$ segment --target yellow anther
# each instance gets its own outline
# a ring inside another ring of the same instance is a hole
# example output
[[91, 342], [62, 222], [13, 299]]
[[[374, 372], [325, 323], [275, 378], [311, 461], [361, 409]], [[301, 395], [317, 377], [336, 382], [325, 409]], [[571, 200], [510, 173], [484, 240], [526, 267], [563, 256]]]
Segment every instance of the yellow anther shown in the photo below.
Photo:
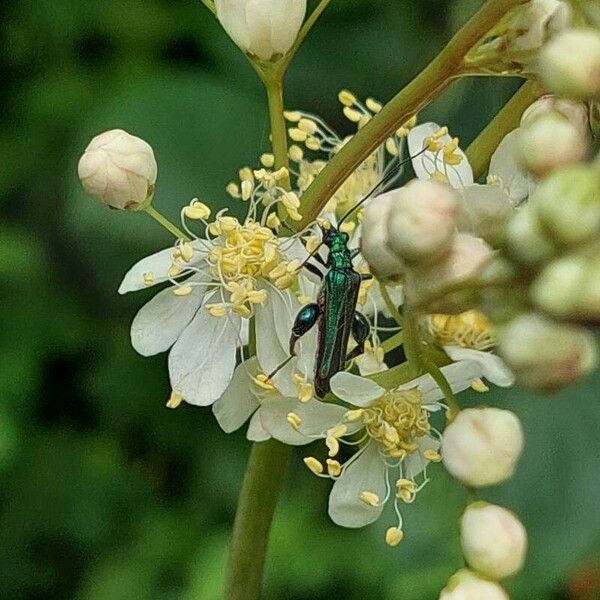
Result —
[[281, 222], [279, 218], [276, 213], [272, 213], [267, 217], [266, 224], [270, 229], [275, 229], [281, 225]]
[[319, 151], [321, 148], [321, 144], [319, 140], [316, 138], [311, 136], [306, 139], [305, 144], [308, 149], [314, 151]]
[[346, 107], [350, 107], [357, 103], [357, 100], [354, 94], [348, 90], [344, 89], [338, 93], [338, 98], [341, 104], [342, 104]]
[[291, 145], [288, 152], [288, 155], [291, 160], [295, 162], [300, 162], [303, 158], [303, 149], [296, 145]]
[[390, 547], [394, 547], [399, 545], [402, 541], [404, 537], [404, 532], [400, 529], [396, 527], [391, 527], [386, 530], [385, 536], [385, 541]]
[[175, 296], [182, 297], [187, 296], [191, 294], [193, 290], [192, 286], [188, 285], [181, 285], [183, 286], [178, 286], [173, 289], [173, 293]]
[[358, 122], [358, 129], [361, 129], [370, 121], [372, 117], [368, 115], [363, 114], [360, 118]]
[[437, 131], [432, 134], [433, 139], [438, 139], [446, 135], [448, 135], [448, 127], [446, 126], [442, 126], [444, 127], [440, 127]]
[[317, 248], [321, 245], [321, 241], [319, 237], [312, 235], [307, 239], [305, 243], [306, 249], [311, 254], [316, 251]]
[[337, 477], [341, 474], [342, 468], [341, 470], [341, 465], [337, 460], [331, 459], [327, 459], [326, 462], [327, 466], [327, 470], [330, 477]]
[[153, 285], [154, 281], [154, 277], [152, 272], [147, 272], [143, 274], [143, 281], [146, 286], [150, 286]]
[[411, 492], [415, 492], [417, 487], [414, 481], [405, 478], [401, 478], [396, 481], [396, 486], [398, 491], [405, 489]]
[[260, 373], [251, 379], [260, 387], [266, 390], [270, 391], [275, 389], [273, 384], [271, 380], [265, 373]]
[[181, 258], [186, 262], [188, 262], [193, 258], [194, 252], [192, 245], [188, 242], [184, 242], [180, 245], [179, 250], [181, 254]]
[[355, 422], [361, 419], [361, 418], [364, 413], [364, 409], [356, 409], [354, 410], [350, 410], [345, 413], [345, 417], [346, 421], [351, 422]]
[[298, 430], [301, 424], [301, 418], [296, 414], [297, 413], [291, 412], [287, 414], [286, 419], [293, 429]]
[[381, 103], [372, 98], [367, 98], [366, 101], [366, 107], [371, 111], [374, 113], [378, 113], [383, 107]]
[[305, 142], [308, 136], [308, 134], [302, 130], [298, 128], [290, 128], [288, 131], [289, 136], [293, 141], [298, 142]]
[[176, 408], [183, 402], [183, 396], [180, 394], [174, 391], [172, 391], [166, 405], [167, 408], [175, 409]]
[[184, 215], [188, 218], [194, 220], [205, 220], [209, 218], [211, 213], [210, 209], [207, 205], [197, 200], [193, 200], [191, 205], [184, 208]]
[[339, 452], [340, 445], [338, 439], [332, 436], [326, 436], [325, 443], [329, 451], [328, 453], [330, 457], [335, 457]]
[[366, 504], [375, 507], [379, 505], [380, 498], [377, 494], [371, 491], [362, 491], [359, 496], [360, 500]]
[[178, 264], [174, 263], [172, 263], [168, 271], [168, 276], [171, 278], [177, 277], [182, 271], [182, 270]]
[[428, 138], [426, 138], [424, 142], [424, 148], [432, 152], [437, 152], [441, 150], [443, 146], [442, 143], [436, 140], [432, 137]]
[[230, 233], [236, 230], [239, 226], [239, 222], [235, 217], [227, 216], [223, 216], [218, 219], [220, 230], [224, 233]]
[[296, 273], [299, 269], [302, 264], [300, 260], [298, 259], [293, 259], [287, 263], [286, 267], [286, 271], [291, 274]]
[[241, 196], [242, 200], [246, 201], [250, 199], [252, 195], [253, 189], [254, 188], [253, 181], [246, 179], [241, 182]]
[[320, 461], [313, 457], [304, 457], [303, 461], [308, 468], [315, 474], [319, 474], [323, 473], [323, 466]]
[[240, 196], [240, 192], [239, 187], [236, 183], [232, 182], [231, 182], [226, 186], [226, 190], [228, 194], [235, 198], [239, 198]]
[[339, 228], [339, 232], [351, 233], [355, 230], [356, 226], [355, 222], [349, 221], [345, 221]]
[[442, 458], [441, 454], [437, 451], [432, 449], [428, 449], [423, 452], [423, 456], [425, 459], [435, 463], [439, 462], [443, 459]]
[[294, 221], [300, 221], [302, 220], [302, 216], [298, 211], [298, 210], [292, 207], [285, 207], [287, 213], [290, 218]]
[[273, 154], [271, 153], [263, 153], [260, 158], [260, 161], [262, 165], [268, 168], [274, 167], [273, 166], [275, 162], [275, 158]]
[[449, 180], [447, 176], [442, 172], [438, 170], [435, 170], [433, 174], [430, 176], [430, 180], [439, 182], [440, 183], [448, 184]]
[[342, 437], [347, 434], [348, 429], [346, 425], [342, 423], [341, 423], [328, 430], [327, 435], [335, 438], [339, 438]]
[[320, 217], [316, 219], [316, 223], [323, 229], [327, 230], [331, 229], [331, 223], [328, 219], [320, 218]]
[[245, 318], [252, 316], [252, 312], [249, 307], [245, 304], [240, 304], [242, 305], [237, 305], [232, 308], [233, 312], [238, 315]]
[[354, 123], [358, 123], [361, 119], [363, 115], [361, 112], [348, 106], [344, 106], [343, 112], [347, 119]]
[[301, 118], [298, 123], [298, 128], [310, 135], [312, 135], [318, 131], [318, 127], [316, 123], [312, 119], [306, 118]]
[[220, 304], [207, 304], [206, 307], [209, 313], [210, 314], [215, 317], [223, 317], [227, 315], [227, 309], [224, 305]]
[[489, 391], [490, 389], [479, 377], [471, 382], [471, 386], [470, 387], [475, 391], [481, 393], [485, 393]]
[[298, 209], [300, 206], [300, 200], [296, 193], [291, 191], [285, 193], [282, 197], [282, 201], [284, 205], [287, 209]]
[[249, 294], [247, 296], [249, 302], [253, 304], [264, 304], [267, 299], [267, 294], [266, 290], [254, 290], [247, 293]]
[[300, 303], [300, 304], [305, 305], [311, 302], [312, 302], [312, 298], [310, 296], [302, 295], [298, 295], [297, 298]]
[[254, 178], [252, 169], [248, 167], [243, 167], [238, 172], [240, 180], [242, 181], [246, 180], [253, 181]]
[[273, 176], [276, 181], [280, 181], [289, 178], [289, 171], [286, 167], [282, 167], [273, 173]]
[[404, 489], [399, 489], [396, 494], [396, 498], [404, 502], [405, 503], [411, 503], [414, 499], [415, 496], [414, 491], [408, 490], [410, 489], [402, 488]]
[[300, 112], [296, 111], [284, 111], [284, 117], [287, 121], [292, 122], [298, 122], [302, 118], [302, 114]]
[[417, 121], [417, 115], [415, 115], [412, 117], [404, 123], [404, 127], [408, 128], [409, 129], [413, 128], [416, 125]]
[[392, 156], [398, 156], [399, 152], [397, 144], [395, 140], [391, 138], [386, 139], [385, 147], [387, 152]]

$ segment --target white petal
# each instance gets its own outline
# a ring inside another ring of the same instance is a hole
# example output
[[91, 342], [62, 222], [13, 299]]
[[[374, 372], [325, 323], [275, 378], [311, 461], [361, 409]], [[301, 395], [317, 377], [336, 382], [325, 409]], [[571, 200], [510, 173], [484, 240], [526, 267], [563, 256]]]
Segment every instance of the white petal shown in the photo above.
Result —
[[414, 479], [419, 475], [429, 463], [429, 461], [423, 457], [423, 453], [428, 450], [438, 450], [441, 442], [429, 436], [425, 436], [418, 439], [418, 450], [410, 454], [402, 461], [403, 473], [405, 478]]
[[515, 377], [500, 357], [490, 352], [485, 352], [477, 350], [464, 348], [457, 346], [447, 346], [443, 348], [451, 359], [457, 361], [472, 361], [478, 364], [484, 377], [494, 384], [501, 387], [511, 387], [515, 382]]
[[251, 390], [251, 377], [258, 372], [258, 360], [254, 357], [237, 366], [230, 383], [221, 397], [212, 405], [212, 411], [220, 426], [226, 433], [230, 433], [238, 429], [252, 414], [259, 407], [259, 403]]
[[134, 349], [143, 356], [150, 356], [167, 350], [174, 344], [181, 333], [190, 322], [200, 306], [205, 293], [205, 288], [197, 286], [192, 288], [192, 292], [186, 296], [176, 296], [173, 292], [176, 288], [170, 287], [158, 293], [138, 311], [132, 323], [131, 330], [131, 339]]
[[[181, 394], [188, 403], [203, 406], [210, 405], [220, 397], [227, 387], [232, 377], [236, 359], [236, 349], [239, 343], [240, 317], [233, 315], [222, 317], [214, 317], [202, 306], [174, 345], [169, 355], [169, 372], [173, 390]], [[213, 295], [208, 301], [218, 300], [219, 296]]]
[[525, 172], [520, 168], [518, 161], [518, 129], [515, 129], [504, 137], [493, 154], [490, 161], [489, 172], [489, 176], [496, 176], [500, 178], [502, 186], [508, 194], [514, 205], [518, 205], [529, 196], [529, 178]]
[[377, 520], [383, 509], [383, 504], [372, 506], [365, 503], [360, 499], [360, 494], [365, 491], [375, 493], [382, 503], [386, 495], [386, 468], [383, 460], [379, 453], [377, 443], [371, 442], [354, 461], [346, 468], [341, 476], [333, 485], [329, 499], [329, 515], [334, 522], [341, 526], [355, 528], [365, 526]]
[[[294, 398], [275, 397], [264, 401], [259, 410], [263, 427], [275, 438], [284, 443], [295, 445], [303, 445], [309, 443], [315, 439], [324, 437], [327, 430], [342, 422], [347, 409], [340, 406], [315, 400], [304, 403]], [[286, 417], [290, 413], [294, 413], [300, 418], [301, 422], [299, 430], [295, 430], [288, 422]]]
[[256, 410], [252, 416], [249, 423], [246, 436], [248, 440], [252, 441], [257, 442], [265, 441], [271, 438], [270, 434], [266, 431], [262, 425], [260, 417], [260, 411]]
[[342, 400], [347, 402], [355, 406], [363, 407], [370, 406], [372, 402], [384, 395], [385, 390], [375, 382], [369, 379], [345, 372], [339, 372], [331, 380], [331, 391]]

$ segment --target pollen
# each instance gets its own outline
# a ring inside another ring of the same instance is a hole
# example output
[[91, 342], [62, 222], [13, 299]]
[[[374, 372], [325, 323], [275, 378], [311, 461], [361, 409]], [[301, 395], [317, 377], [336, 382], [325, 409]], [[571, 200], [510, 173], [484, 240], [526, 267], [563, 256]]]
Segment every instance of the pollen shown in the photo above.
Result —
[[380, 500], [379, 496], [375, 493], [371, 491], [362, 491], [359, 496], [360, 500], [364, 503], [371, 506], [375, 507], [379, 505]]
[[479, 311], [472, 310], [455, 315], [434, 314], [428, 317], [427, 325], [429, 332], [436, 342], [442, 346], [455, 345], [467, 348], [483, 351], [491, 349], [495, 344], [493, 326], [487, 317]]

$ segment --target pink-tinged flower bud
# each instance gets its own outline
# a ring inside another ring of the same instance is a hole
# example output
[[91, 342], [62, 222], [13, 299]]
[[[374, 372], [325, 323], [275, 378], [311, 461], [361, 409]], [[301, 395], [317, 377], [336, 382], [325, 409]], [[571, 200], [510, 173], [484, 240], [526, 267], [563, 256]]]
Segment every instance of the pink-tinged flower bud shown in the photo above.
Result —
[[478, 576], [473, 572], [467, 569], [462, 569], [451, 577], [447, 585], [439, 596], [439, 600], [509, 600], [509, 596], [502, 587], [498, 584]]
[[469, 567], [481, 574], [495, 580], [500, 580], [512, 576], [521, 570], [525, 560], [527, 549], [527, 534], [523, 525], [514, 513], [502, 507], [484, 502], [476, 502], [468, 506], [461, 519], [461, 541], [464, 556]]
[[540, 52], [539, 63], [539, 73], [545, 85], [554, 93], [561, 96], [583, 100], [592, 100], [600, 98], [600, 32], [594, 29], [578, 28], [571, 28], [560, 32], [550, 40]]
[[402, 260], [394, 253], [390, 249], [387, 243], [388, 239], [388, 230], [387, 226], [391, 207], [396, 200], [392, 191], [373, 198], [365, 209], [361, 225], [361, 252], [372, 272], [382, 279], [387, 279], [396, 277], [403, 273], [405, 266]]
[[589, 151], [591, 142], [589, 131], [579, 129], [557, 111], [551, 111], [530, 119], [519, 129], [519, 158], [522, 165], [535, 176], [540, 177], [561, 166], [576, 164], [584, 161]]
[[518, 383], [536, 390], [548, 392], [561, 388], [575, 381], [593, 370], [597, 364], [597, 350], [593, 336], [585, 328], [559, 323], [536, 314], [522, 314], [500, 329], [498, 351], [517, 378]]
[[401, 188], [388, 192], [394, 199], [389, 210], [388, 233], [388, 245], [401, 259], [410, 264], [430, 264], [434, 262], [450, 248], [456, 229], [457, 207], [457, 194], [450, 186], [433, 181], [413, 180]]
[[266, 61], [278, 56], [285, 55], [293, 45], [297, 37], [306, 13], [306, 0], [215, 0], [217, 17], [227, 33], [240, 49], [250, 55]]
[[468, 486], [477, 487], [484, 487], [498, 484], [510, 478], [513, 474], [523, 448], [523, 434], [520, 422], [514, 413], [496, 408], [474, 408], [463, 410], [446, 428], [443, 434], [441, 451], [446, 469], [456, 478]]
[[120, 129], [115, 129], [100, 134], [92, 139], [79, 161], [78, 168], [79, 179], [85, 191], [105, 204], [117, 209], [136, 210], [143, 208], [152, 200], [157, 174], [157, 165], [152, 148], [147, 142]]
[[521, 119], [521, 126], [526, 125], [535, 120], [536, 118], [549, 113], [558, 113], [565, 118], [582, 133], [589, 134], [590, 127], [589, 116], [589, 110], [587, 104], [580, 101], [562, 98], [554, 95], [549, 94], [543, 96], [529, 106], [524, 112]]

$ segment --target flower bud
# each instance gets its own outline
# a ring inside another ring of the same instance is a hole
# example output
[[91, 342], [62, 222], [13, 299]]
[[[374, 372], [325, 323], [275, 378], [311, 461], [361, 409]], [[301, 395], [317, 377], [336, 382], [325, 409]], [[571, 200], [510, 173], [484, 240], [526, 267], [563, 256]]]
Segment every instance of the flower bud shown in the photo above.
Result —
[[462, 569], [451, 577], [447, 585], [439, 596], [439, 600], [509, 600], [509, 596], [499, 584], [479, 577], [474, 573], [467, 569]]
[[388, 192], [394, 199], [389, 211], [388, 234], [388, 244], [391, 250], [408, 263], [432, 263], [448, 250], [455, 234], [457, 209], [457, 194], [453, 189], [446, 185], [432, 181], [413, 180], [404, 187]]
[[521, 126], [526, 125], [542, 115], [549, 113], [558, 113], [567, 120], [582, 133], [589, 133], [590, 126], [589, 121], [589, 110], [587, 105], [583, 102], [562, 98], [549, 94], [543, 96], [533, 103], [526, 109], [521, 118]]
[[522, 165], [533, 174], [539, 177], [544, 175], [560, 166], [575, 164], [581, 162], [585, 159], [590, 147], [590, 139], [588, 134], [579, 129], [557, 111], [551, 111], [530, 119], [519, 129], [519, 158]]
[[507, 238], [506, 241], [509, 251], [518, 261], [528, 265], [540, 263], [551, 258], [555, 254], [556, 250], [553, 244], [546, 234], [540, 223], [536, 213], [532, 207], [527, 205], [517, 211], [507, 225], [506, 234]]
[[392, 253], [387, 244], [388, 236], [387, 224], [391, 207], [396, 200], [394, 195], [388, 192], [372, 199], [364, 211], [363, 218], [361, 222], [361, 252], [372, 272], [382, 279], [392, 278], [401, 274], [405, 266], [403, 262], [396, 254]]
[[536, 314], [522, 314], [499, 330], [499, 353], [516, 376], [519, 383], [536, 390], [548, 392], [564, 387], [593, 370], [597, 363], [597, 351], [593, 337], [588, 331], [581, 327], [558, 323]]
[[495, 408], [475, 408], [462, 410], [452, 423], [448, 425], [443, 433], [441, 451], [446, 469], [456, 478], [468, 486], [481, 487], [495, 485], [509, 479], [513, 474], [523, 448], [523, 432], [517, 416], [512, 412]]
[[530, 200], [531, 205], [534, 206], [541, 223], [559, 243], [567, 245], [579, 244], [595, 237], [600, 229], [600, 174], [586, 166], [570, 166], [553, 173], [544, 180], [536, 189]]
[[591, 100], [600, 98], [600, 32], [593, 29], [577, 28], [572, 28], [560, 32], [550, 40], [540, 52], [539, 63], [539, 73], [544, 83], [552, 92], [564, 97], [585, 100]]
[[539, 49], [549, 36], [567, 27], [571, 18], [571, 11], [568, 3], [560, 0], [531, 0], [520, 8], [509, 31], [509, 40], [508, 49], [512, 51], [525, 52]]
[[285, 55], [295, 42], [306, 12], [306, 0], [215, 0], [217, 17], [226, 32], [242, 51], [261, 60], [268, 61], [279, 55]]
[[92, 139], [79, 161], [78, 168], [79, 179], [85, 191], [105, 204], [117, 209], [136, 210], [143, 208], [151, 201], [157, 176], [157, 165], [152, 148], [147, 142], [120, 129], [115, 129], [100, 134]]
[[527, 549], [527, 536], [525, 528], [517, 517], [510, 511], [502, 507], [484, 502], [476, 502], [468, 506], [461, 519], [461, 540], [464, 557], [471, 568], [485, 576], [495, 580], [499, 580], [512, 576], [521, 570], [525, 560]]

